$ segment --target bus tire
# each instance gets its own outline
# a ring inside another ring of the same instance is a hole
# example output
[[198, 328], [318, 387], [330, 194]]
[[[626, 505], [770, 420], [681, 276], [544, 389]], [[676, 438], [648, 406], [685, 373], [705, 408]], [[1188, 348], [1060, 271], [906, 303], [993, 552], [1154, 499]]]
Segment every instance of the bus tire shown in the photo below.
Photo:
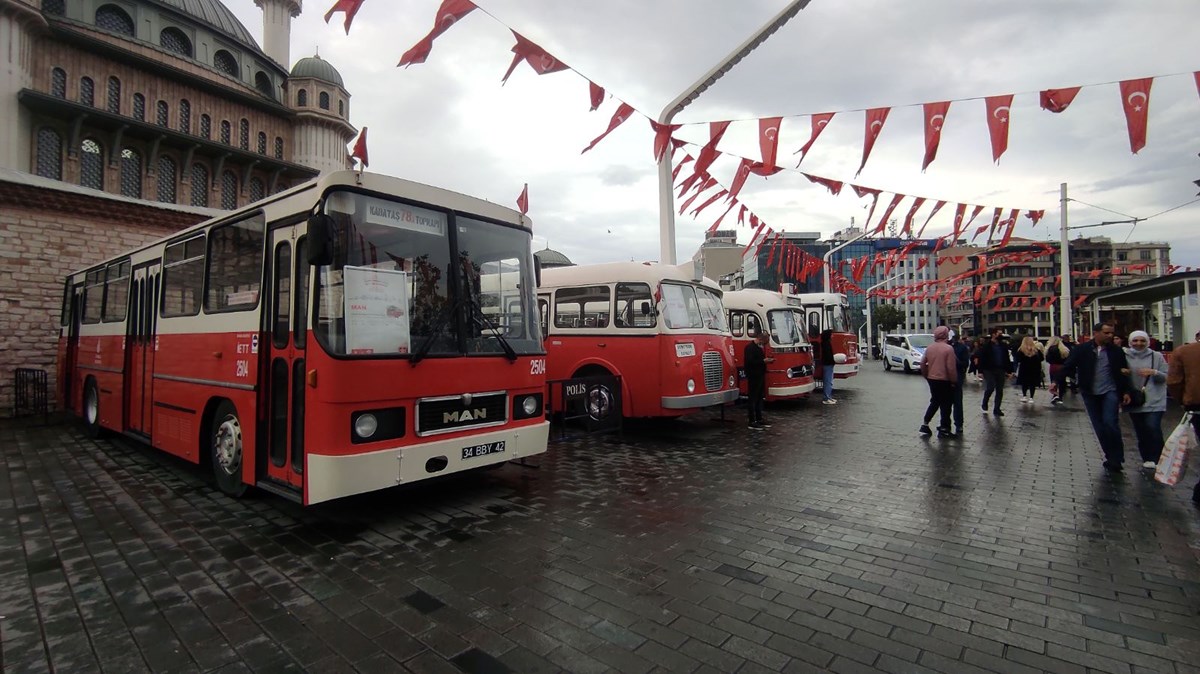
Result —
[[[623, 410], [615, 409], [615, 397], [608, 384], [597, 384], [594, 388], [590, 389], [585, 399], [585, 412], [590, 419], [597, 422], [603, 422], [614, 414], [621, 415]], [[600, 366], [593, 365], [586, 367], [575, 373], [574, 377], [613, 376], [608, 370]]]
[[84, 387], [81, 410], [84, 427], [87, 437], [94, 439], [99, 438], [103, 431], [99, 421], [100, 413], [100, 403], [99, 390], [95, 379], [89, 376]]
[[235, 498], [241, 498], [249, 488], [242, 479], [242, 471], [244, 455], [243, 448], [242, 428], [235, 408], [229, 401], [223, 401], [217, 405], [210, 424], [209, 450], [214, 478], [217, 487], [226, 494]]

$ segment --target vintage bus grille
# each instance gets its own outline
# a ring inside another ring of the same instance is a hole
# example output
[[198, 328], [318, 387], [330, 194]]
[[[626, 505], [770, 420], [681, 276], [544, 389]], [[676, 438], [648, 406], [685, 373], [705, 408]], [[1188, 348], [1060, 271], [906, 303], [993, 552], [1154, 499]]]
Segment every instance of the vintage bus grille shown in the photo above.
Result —
[[416, 431], [417, 435], [425, 435], [504, 424], [507, 420], [507, 394], [502, 392], [475, 395], [432, 398], [417, 400]]
[[708, 351], [703, 354], [702, 361], [704, 373], [705, 386], [707, 391], [715, 391], [723, 388], [724, 382], [723, 360], [720, 352]]

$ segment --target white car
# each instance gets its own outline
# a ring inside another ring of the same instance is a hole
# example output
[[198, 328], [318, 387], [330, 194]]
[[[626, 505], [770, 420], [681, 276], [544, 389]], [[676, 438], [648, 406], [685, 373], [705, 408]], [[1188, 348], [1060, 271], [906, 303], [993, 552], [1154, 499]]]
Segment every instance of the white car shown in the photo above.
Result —
[[907, 373], [919, 371], [925, 350], [934, 341], [933, 334], [894, 334], [885, 336], [883, 347], [883, 357], [885, 370], [890, 370], [894, 368], [901, 368]]

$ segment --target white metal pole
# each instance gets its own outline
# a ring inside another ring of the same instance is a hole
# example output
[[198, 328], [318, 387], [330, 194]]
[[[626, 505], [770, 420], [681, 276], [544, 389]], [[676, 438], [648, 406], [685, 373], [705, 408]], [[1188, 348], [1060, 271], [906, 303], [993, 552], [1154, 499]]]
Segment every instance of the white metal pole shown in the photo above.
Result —
[[1061, 324], [1064, 331], [1074, 334], [1074, 322], [1072, 318], [1072, 298], [1070, 258], [1068, 224], [1068, 210], [1067, 183], [1061, 183], [1060, 188], [1060, 303]]
[[[793, 0], [789, 4], [724, 59], [702, 76], [698, 80], [664, 108], [658, 119], [659, 124], [669, 124], [675, 116], [711, 86], [805, 7], [812, 0]], [[660, 215], [660, 262], [672, 265], [676, 264], [674, 205], [671, 154], [668, 148], [659, 163]]]
[[865, 238], [870, 234], [864, 225], [863, 233], [835, 247], [832, 247], [823, 257], [823, 292], [827, 293], [831, 293], [831, 272], [830, 261], [833, 254], [849, 245]]
[[872, 286], [866, 290], [865, 304], [866, 310], [867, 343], [868, 357], [873, 357], [873, 340], [874, 336], [872, 320], [871, 299], [870, 293], [874, 290], [901, 276], [900, 274], [896, 274]]

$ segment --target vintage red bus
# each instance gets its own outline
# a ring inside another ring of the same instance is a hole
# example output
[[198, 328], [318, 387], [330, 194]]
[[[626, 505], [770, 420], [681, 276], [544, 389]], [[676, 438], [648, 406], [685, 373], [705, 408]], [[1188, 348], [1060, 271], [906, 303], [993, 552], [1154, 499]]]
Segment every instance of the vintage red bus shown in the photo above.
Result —
[[[789, 303], [804, 310], [806, 316], [805, 321], [810, 338], [828, 329], [833, 331], [832, 337], [835, 354], [843, 354], [845, 361], [834, 366], [836, 378], [848, 378], [856, 375], [860, 367], [860, 357], [857, 334], [850, 330], [847, 314], [848, 303], [845, 295], [840, 293], [810, 293], [792, 294], [785, 286], [784, 291]], [[818, 357], [815, 364], [817, 378], [820, 379], [822, 366]]]
[[598, 375], [613, 375], [621, 378], [621, 410], [625, 417], [675, 417], [705, 407], [733, 402], [738, 396], [732, 341], [721, 303], [721, 289], [709, 279], [695, 280], [680, 267], [660, 264], [627, 262], [545, 269], [537, 301], [546, 338], [547, 370], [550, 381]]
[[[765, 399], [769, 401], [803, 397], [815, 389], [813, 357], [804, 329], [804, 310], [788, 304], [783, 294], [760, 288], [725, 292], [722, 298], [734, 342], [735, 358], [739, 373], [744, 373], [744, 351], [747, 344], [765, 328], [770, 336], [766, 354], [775, 360], [768, 365]], [[743, 375], [739, 380], [740, 394], [748, 395], [747, 383]]]
[[[238, 497], [252, 485], [307, 505], [537, 454], [546, 450], [548, 427], [544, 412], [545, 358], [537, 319], [530, 223], [521, 214], [482, 200], [401, 179], [342, 171], [283, 192], [67, 277], [65, 288], [59, 380], [60, 405], [79, 414], [91, 435], [109, 431], [130, 436], [192, 462], [210, 463], [218, 488]], [[502, 314], [485, 315], [482, 306], [499, 304], [484, 288], [496, 273], [516, 279]]]

